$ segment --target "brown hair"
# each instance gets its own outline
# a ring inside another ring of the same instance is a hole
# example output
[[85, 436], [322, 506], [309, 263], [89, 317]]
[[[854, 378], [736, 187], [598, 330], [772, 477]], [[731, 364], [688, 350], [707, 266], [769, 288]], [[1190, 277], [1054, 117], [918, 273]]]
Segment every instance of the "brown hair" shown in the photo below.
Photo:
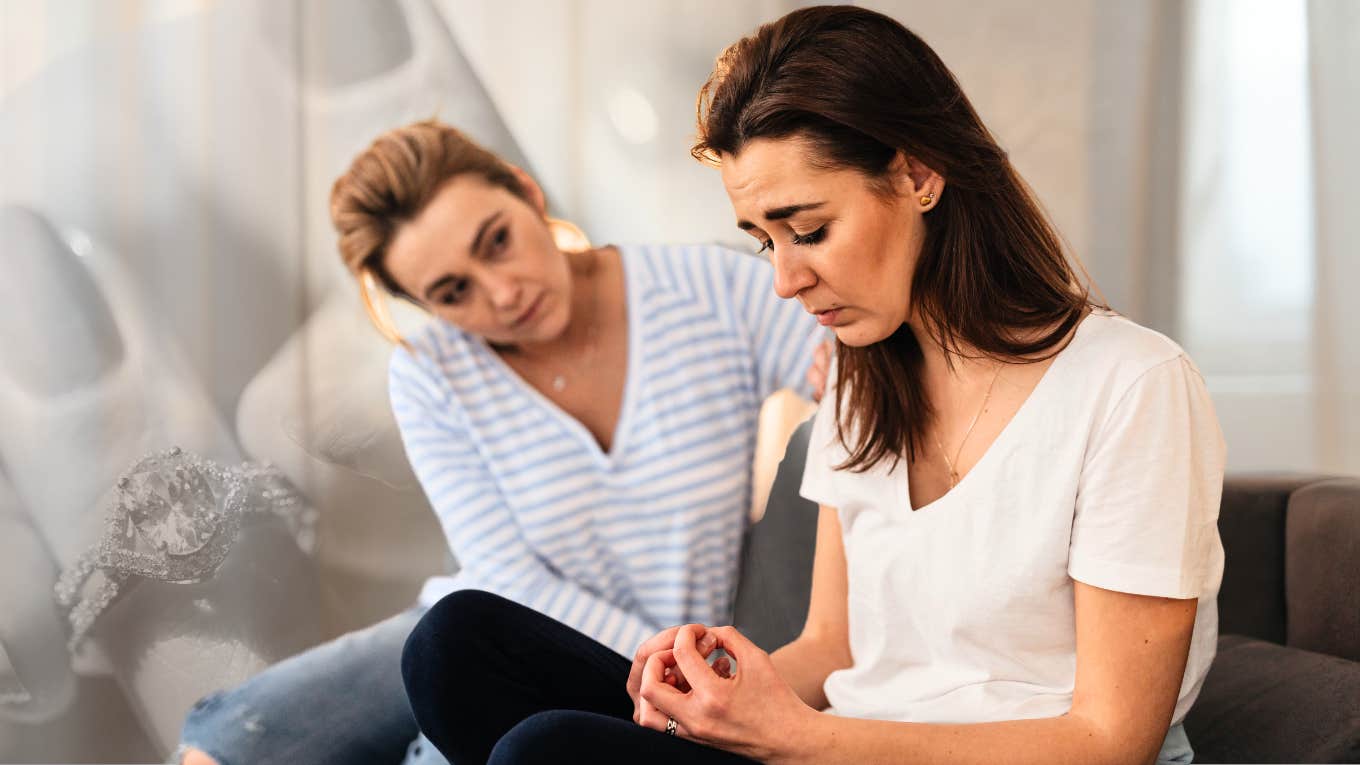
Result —
[[330, 200], [330, 216], [339, 236], [339, 252], [346, 267], [359, 279], [364, 306], [378, 329], [392, 341], [402, 342], [376, 291], [378, 285], [392, 294], [414, 300], [397, 286], [384, 267], [383, 259], [400, 225], [416, 217], [446, 182], [459, 175], [472, 172], [528, 201], [527, 192], [506, 162], [453, 127], [434, 120], [425, 120], [385, 132], [353, 160], [348, 170], [333, 184]]
[[[917, 158], [946, 179], [948, 189], [926, 217], [924, 241], [913, 274], [910, 301], [951, 363], [965, 343], [990, 359], [1032, 361], [1053, 356], [1092, 303], [1088, 291], [1067, 259], [1059, 236], [942, 61], [924, 41], [890, 17], [855, 6], [822, 6], [794, 11], [725, 49], [698, 95], [698, 140], [691, 153], [699, 160], [716, 164], [722, 154], [736, 154], [750, 139], [800, 137], [811, 147], [810, 161], [821, 167], [853, 169], [863, 174], [881, 194], [894, 189], [888, 171], [898, 152]], [[934, 414], [920, 378], [924, 357], [916, 334], [905, 323], [892, 336], [861, 349], [838, 344], [837, 418], [839, 435], [850, 456], [842, 467], [863, 472], [882, 460], [914, 459]], [[854, 445], [846, 437], [847, 428], [856, 432]]]

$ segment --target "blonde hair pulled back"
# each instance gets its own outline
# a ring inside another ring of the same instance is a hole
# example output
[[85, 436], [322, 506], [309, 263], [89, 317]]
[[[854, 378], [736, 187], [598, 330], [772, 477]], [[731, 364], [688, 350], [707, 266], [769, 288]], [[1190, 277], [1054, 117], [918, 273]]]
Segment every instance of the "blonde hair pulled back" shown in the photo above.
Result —
[[385, 132], [354, 159], [347, 171], [336, 180], [330, 194], [330, 217], [339, 235], [338, 246], [342, 261], [359, 282], [361, 297], [368, 315], [380, 332], [391, 341], [405, 345], [382, 299], [382, 291], [416, 302], [413, 296], [405, 295], [384, 268], [384, 257], [401, 225], [417, 217], [445, 183], [464, 173], [476, 173], [492, 184], [504, 188], [528, 202], [529, 194], [509, 164], [455, 128], [431, 118]]

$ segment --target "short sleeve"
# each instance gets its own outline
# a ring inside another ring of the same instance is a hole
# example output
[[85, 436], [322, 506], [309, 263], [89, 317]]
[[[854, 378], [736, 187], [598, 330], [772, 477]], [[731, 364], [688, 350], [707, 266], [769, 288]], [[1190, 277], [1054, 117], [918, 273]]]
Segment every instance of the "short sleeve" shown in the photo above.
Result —
[[1134, 594], [1187, 599], [1217, 588], [1222, 569], [1222, 550], [1216, 529], [1225, 463], [1225, 444], [1202, 376], [1184, 354], [1148, 369], [1120, 396], [1092, 437], [1079, 482], [1068, 565], [1071, 578], [1097, 587]]

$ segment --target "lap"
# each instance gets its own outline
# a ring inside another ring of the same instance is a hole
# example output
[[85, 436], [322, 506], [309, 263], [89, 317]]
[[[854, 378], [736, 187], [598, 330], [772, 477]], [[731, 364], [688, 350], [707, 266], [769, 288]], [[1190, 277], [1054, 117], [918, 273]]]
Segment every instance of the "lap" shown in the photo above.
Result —
[[413, 710], [424, 732], [452, 762], [522, 763], [547, 762], [750, 763], [744, 759], [636, 725], [632, 719], [633, 706], [625, 687], [632, 660], [554, 619], [496, 595], [475, 591], [454, 592], [430, 609], [412, 634], [403, 657], [403, 673]]
[[479, 706], [483, 699], [514, 697], [523, 701], [526, 707], [554, 703], [631, 718], [632, 705], [624, 687], [632, 660], [570, 627], [511, 600], [483, 591], [459, 591], [445, 597], [431, 608], [413, 632], [403, 655], [403, 671], [414, 706], [419, 701], [447, 709], [461, 705]]
[[520, 723], [499, 740], [487, 765], [556, 765], [563, 762], [589, 762], [601, 765], [646, 763], [650, 765], [751, 765], [752, 760], [637, 725], [629, 720], [582, 711], [554, 710], [533, 715]]

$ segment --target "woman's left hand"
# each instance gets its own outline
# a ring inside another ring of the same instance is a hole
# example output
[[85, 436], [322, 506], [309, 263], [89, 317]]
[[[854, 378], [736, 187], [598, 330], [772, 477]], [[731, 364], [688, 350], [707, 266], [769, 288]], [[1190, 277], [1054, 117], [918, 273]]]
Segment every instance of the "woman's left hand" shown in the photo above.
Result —
[[[762, 761], [776, 758], [792, 741], [791, 733], [800, 729], [802, 719], [815, 712], [802, 701], [778, 673], [769, 656], [732, 627], [709, 628], [708, 633], [717, 636], [719, 645], [735, 660], [735, 672], [726, 678], [707, 665], [696, 644], [697, 634], [688, 625], [677, 632], [673, 650], [656, 652], [646, 662], [640, 691], [650, 710], [637, 721], [644, 726], [665, 732], [669, 717], [676, 721], [676, 735]], [[685, 693], [665, 681], [667, 668], [678, 665], [691, 688]]]

